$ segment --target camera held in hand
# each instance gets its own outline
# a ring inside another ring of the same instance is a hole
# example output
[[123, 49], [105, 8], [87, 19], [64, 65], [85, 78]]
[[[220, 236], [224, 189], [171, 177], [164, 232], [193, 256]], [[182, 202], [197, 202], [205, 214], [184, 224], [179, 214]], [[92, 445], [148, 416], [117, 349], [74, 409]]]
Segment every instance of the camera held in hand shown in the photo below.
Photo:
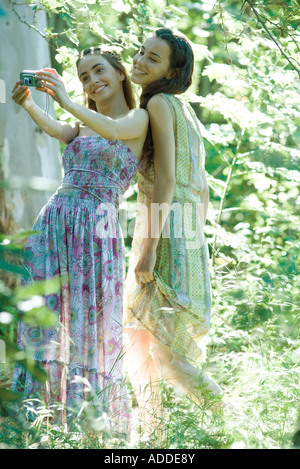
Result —
[[37, 77], [36, 76], [36, 72], [31, 70], [23, 70], [20, 74], [20, 80], [22, 81], [22, 85], [30, 87], [40, 87], [41, 85], [39, 82]]

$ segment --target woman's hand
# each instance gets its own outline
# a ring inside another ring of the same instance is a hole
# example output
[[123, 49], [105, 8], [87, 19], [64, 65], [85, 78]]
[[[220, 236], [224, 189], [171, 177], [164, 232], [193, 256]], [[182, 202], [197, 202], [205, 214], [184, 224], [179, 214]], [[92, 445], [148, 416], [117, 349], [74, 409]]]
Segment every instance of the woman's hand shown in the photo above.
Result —
[[37, 77], [41, 86], [36, 88], [39, 92], [40, 91], [44, 92], [48, 94], [63, 108], [68, 105], [71, 101], [63, 83], [62, 79], [55, 69], [49, 68], [45, 68], [35, 73]]
[[25, 109], [29, 108], [33, 101], [32, 97], [31, 92], [27, 86], [22, 85], [22, 81], [19, 80], [15, 85], [12, 91], [12, 98], [17, 104], [21, 106]]
[[147, 252], [143, 252], [140, 258], [136, 267], [135, 268], [135, 274], [136, 282], [139, 283], [144, 283], [144, 284], [153, 280], [154, 279], [153, 272], [155, 266], [156, 260], [156, 252], [152, 253], [150, 253], [146, 251]]

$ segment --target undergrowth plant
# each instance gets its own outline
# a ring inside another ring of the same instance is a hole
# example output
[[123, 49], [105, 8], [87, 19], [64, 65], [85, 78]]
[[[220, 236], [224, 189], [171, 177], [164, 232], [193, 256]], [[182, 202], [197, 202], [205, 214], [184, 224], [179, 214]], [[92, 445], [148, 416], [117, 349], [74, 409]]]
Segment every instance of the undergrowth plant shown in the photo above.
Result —
[[[76, 77], [69, 72], [76, 59], [78, 50], [91, 45], [107, 43], [119, 48], [129, 71], [133, 54], [154, 27], [178, 28], [194, 42], [196, 64], [193, 85], [183, 97], [192, 104], [201, 122], [206, 151], [206, 168], [210, 190], [210, 203], [205, 231], [209, 247], [212, 290], [212, 311], [206, 362], [202, 368], [213, 377], [223, 389], [224, 414], [218, 414], [204, 405], [199, 407], [186, 397], [175, 394], [172, 388], [162, 382], [163, 414], [152, 436], [145, 436], [140, 424], [136, 402], [131, 392], [133, 431], [131, 439], [117, 438], [104, 429], [105, 422], [90, 416], [84, 402], [81, 414], [74, 418], [75, 431], [67, 431], [63, 425], [54, 424], [51, 419], [57, 409], [40, 402], [31, 421], [16, 408], [17, 396], [9, 392], [14, 360], [19, 360], [41, 379], [46, 379], [43, 371], [16, 347], [16, 331], [21, 306], [26, 306], [21, 319], [44, 325], [54, 320], [49, 311], [35, 302], [51, 286], [41, 285], [29, 290], [18, 289], [4, 278], [0, 284], [0, 339], [5, 341], [7, 355], [6, 363], [0, 364], [1, 389], [0, 394], [0, 445], [5, 448], [182, 448], [219, 449], [232, 448], [263, 449], [300, 447], [298, 428], [300, 417], [299, 394], [300, 349], [299, 317], [299, 236], [300, 218], [299, 214], [300, 106], [299, 89], [300, 51], [297, 39], [300, 19], [299, 1], [293, 0], [250, 2], [211, 0], [184, 2], [177, 0], [170, 2], [120, 0], [90, 1], [88, 5], [76, 0], [63, 1], [45, 0], [27, 6], [32, 9], [33, 19], [28, 27], [35, 28], [34, 17], [42, 10], [48, 14], [48, 26], [45, 31], [36, 31], [49, 43], [53, 65], [62, 75], [72, 98], [82, 102]], [[19, 239], [3, 234], [0, 240], [0, 269], [16, 278], [21, 274]], [[132, 224], [136, 194], [136, 185], [128, 195], [128, 224]], [[56, 108], [57, 116], [68, 121], [71, 117]], [[130, 236], [125, 238], [127, 257], [130, 250], [131, 240]], [[11, 1], [12, 13], [18, 15], [18, 5]]]

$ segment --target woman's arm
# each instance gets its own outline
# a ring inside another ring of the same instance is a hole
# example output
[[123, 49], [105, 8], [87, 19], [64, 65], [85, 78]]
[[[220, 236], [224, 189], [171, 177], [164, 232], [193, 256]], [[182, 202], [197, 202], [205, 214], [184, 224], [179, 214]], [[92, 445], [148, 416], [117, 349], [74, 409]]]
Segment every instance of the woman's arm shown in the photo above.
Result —
[[137, 139], [146, 134], [146, 132], [148, 125], [148, 116], [147, 111], [140, 109], [133, 109], [126, 114], [126, 116], [114, 119], [95, 111], [89, 109], [70, 101], [68, 105], [64, 106], [64, 109], [83, 122], [91, 129], [106, 139], [111, 141], [120, 139], [121, 140], [132, 140]]
[[33, 99], [31, 92], [27, 86], [21, 86], [21, 81], [18, 81], [13, 90], [12, 99], [18, 104], [23, 107], [38, 126], [49, 135], [61, 141], [62, 143], [67, 144], [78, 135], [79, 126], [79, 122], [71, 124], [60, 122], [54, 119], [37, 105]]
[[62, 80], [55, 70], [48, 72], [43, 70], [37, 73], [38, 78], [42, 80], [42, 87], [40, 90], [49, 94], [58, 102], [61, 107], [69, 112], [95, 132], [99, 134], [107, 140], [133, 140], [145, 135], [148, 127], [149, 120], [147, 111], [140, 109], [134, 109], [124, 116], [114, 119], [80, 105], [71, 101], [67, 93]]
[[[154, 159], [155, 179], [151, 202], [151, 208], [148, 219], [148, 236], [144, 239], [142, 255], [135, 269], [136, 280], [145, 283], [153, 279], [153, 271], [156, 260], [156, 249], [172, 202], [176, 180], [175, 163], [175, 144], [173, 118], [172, 109], [162, 96], [155, 96], [150, 99], [147, 108], [149, 113], [154, 149]], [[152, 216], [157, 213], [158, 204], [165, 204], [168, 210], [163, 210], [159, 212], [159, 216]]]

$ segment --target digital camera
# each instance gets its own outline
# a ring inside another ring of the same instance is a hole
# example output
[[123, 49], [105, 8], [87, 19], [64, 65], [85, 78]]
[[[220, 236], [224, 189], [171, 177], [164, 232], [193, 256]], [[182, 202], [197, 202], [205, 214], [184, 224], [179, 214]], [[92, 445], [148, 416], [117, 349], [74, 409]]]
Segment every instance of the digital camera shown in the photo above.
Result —
[[41, 85], [35, 75], [36, 73], [35, 71], [29, 70], [23, 70], [20, 74], [20, 80], [22, 81], [22, 85], [24, 85], [30, 87], [40, 87]]

